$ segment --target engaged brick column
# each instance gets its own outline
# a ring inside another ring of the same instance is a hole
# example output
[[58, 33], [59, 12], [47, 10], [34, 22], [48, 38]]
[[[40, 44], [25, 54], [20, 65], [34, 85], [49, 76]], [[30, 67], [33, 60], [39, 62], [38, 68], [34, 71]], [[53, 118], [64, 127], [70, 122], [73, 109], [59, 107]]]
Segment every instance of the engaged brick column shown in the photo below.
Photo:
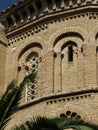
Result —
[[78, 84], [78, 89], [80, 89], [80, 90], [84, 88], [85, 87], [85, 83], [84, 82], [85, 77], [84, 74], [85, 76], [84, 72], [83, 61], [83, 53], [82, 49], [83, 49], [82, 47], [80, 51], [79, 49], [78, 54], [78, 80], [77, 78]]
[[6, 86], [6, 66], [7, 54], [7, 50], [6, 46], [4, 46], [0, 41], [0, 94], [1, 96], [4, 92], [4, 90]]
[[7, 67], [6, 69], [7, 55], [7, 38], [5, 36], [5, 32], [4, 34], [3, 28], [0, 27], [0, 96], [3, 94], [7, 85], [6, 80], [7, 80], [6, 77], [7, 79], [6, 75], [6, 71]]
[[92, 89], [93, 86], [97, 86], [96, 81], [96, 46], [94, 45], [84, 45], [83, 48], [84, 53], [83, 51], [84, 57], [84, 76], [85, 78], [84, 79], [85, 87], [91, 87]]
[[56, 93], [61, 91], [61, 69], [62, 71], [61, 66], [61, 53], [59, 51], [56, 55], [54, 65], [54, 92]]
[[44, 55], [42, 61], [42, 96], [47, 96], [51, 94], [52, 92], [53, 94], [53, 67], [54, 53], [53, 51], [48, 51], [50, 52], [46, 52], [48, 53]]
[[96, 75], [97, 85], [98, 87], [98, 47], [96, 50], [96, 69], [97, 67], [96, 71]]
[[38, 63], [38, 68], [37, 79], [38, 77], [37, 89], [36, 88], [37, 92], [37, 97], [41, 97], [42, 93], [42, 57], [40, 57]]

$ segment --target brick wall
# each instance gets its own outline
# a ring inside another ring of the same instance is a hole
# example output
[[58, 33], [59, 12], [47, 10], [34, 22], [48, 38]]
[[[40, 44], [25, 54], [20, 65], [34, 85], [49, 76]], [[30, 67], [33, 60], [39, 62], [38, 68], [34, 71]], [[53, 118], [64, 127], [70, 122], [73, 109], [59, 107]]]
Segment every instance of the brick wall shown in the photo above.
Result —
[[[38, 56], [41, 60], [38, 66], [38, 78], [37, 91], [37, 95], [35, 99], [40, 98], [51, 96], [57, 94], [64, 94], [76, 92], [81, 92], [85, 90], [90, 90], [97, 89], [98, 85], [98, 56], [96, 52], [98, 39], [97, 32], [97, 27], [98, 19], [90, 19], [89, 13], [80, 14], [80, 15], [76, 14], [71, 17], [70, 16], [66, 17], [64, 15], [60, 18], [56, 17], [54, 19], [38, 24], [34, 29], [34, 27], [29, 30], [27, 29], [21, 33], [17, 34], [13, 36], [9, 39], [9, 44], [7, 48], [7, 70], [6, 70], [7, 83], [10, 83], [15, 78], [19, 84], [26, 73], [25, 64], [26, 66], [26, 60], [28, 56], [33, 52], [37, 52]], [[9, 126], [10, 127], [16, 123], [23, 123], [29, 119], [33, 116], [42, 115], [49, 116], [53, 116], [60, 115], [60, 113], [65, 112], [66, 114], [66, 110], [70, 109], [72, 111], [79, 111], [79, 113], [84, 120], [87, 116], [87, 120], [98, 123], [97, 110], [98, 105], [97, 101], [97, 94], [93, 93], [90, 97], [86, 95], [84, 99], [81, 95], [80, 97], [67, 98], [66, 102], [65, 99], [59, 99], [51, 101], [47, 101], [39, 102], [37, 104], [26, 107], [17, 112], [14, 119], [12, 121]], [[68, 46], [73, 45], [73, 59], [70, 63], [68, 60]], [[5, 65], [6, 60], [5, 51], [6, 51], [5, 47], [1, 44], [0, 51], [1, 49], [0, 56], [1, 59], [4, 53], [4, 64], [2, 61], [0, 64]], [[1, 76], [5, 70], [2, 69]], [[32, 33], [33, 29], [35, 31]], [[2, 48], [4, 49], [2, 52]], [[20, 70], [18, 70], [19, 68], [20, 66]], [[25, 24], [24, 27], [25, 29]]]

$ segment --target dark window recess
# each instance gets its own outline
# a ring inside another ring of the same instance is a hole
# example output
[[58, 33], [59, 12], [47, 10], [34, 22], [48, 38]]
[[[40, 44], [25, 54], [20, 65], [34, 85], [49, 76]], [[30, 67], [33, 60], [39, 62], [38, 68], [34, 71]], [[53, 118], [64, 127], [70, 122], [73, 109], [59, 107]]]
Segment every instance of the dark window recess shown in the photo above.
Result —
[[81, 0], [81, 3], [84, 3], [85, 1], [86, 0]]
[[71, 111], [67, 111], [66, 114], [68, 117], [71, 113]]
[[62, 118], [66, 118], [66, 115], [62, 113], [63, 114], [60, 114], [61, 119]]
[[81, 53], [83, 53], [83, 47], [81, 47]]
[[14, 14], [16, 21], [17, 22], [21, 21], [20, 20], [20, 18], [18, 14]]
[[34, 95], [30, 98], [33, 99], [34, 99]]
[[47, 0], [49, 10], [50, 9], [52, 9], [52, 0]]
[[61, 5], [61, 1], [59, 0], [56, 1], [56, 5], [59, 9]]
[[77, 4], [77, 0], [73, 0], [73, 5]]
[[80, 118], [81, 120], [81, 115], [80, 117], [79, 115], [75, 118], [79, 120]]
[[71, 114], [71, 118], [73, 118], [78, 114], [74, 112]]
[[68, 62], [72, 62], [73, 60], [73, 46], [68, 46]]
[[34, 13], [34, 9], [33, 6], [29, 6], [28, 8], [29, 8], [31, 14]]
[[69, 4], [69, 0], [64, 0], [65, 5], [68, 6]]
[[43, 10], [42, 9], [42, 7], [41, 2], [37, 2], [36, 4], [39, 11]]
[[33, 64], [32, 67], [35, 68], [35, 64]]
[[13, 24], [13, 22], [11, 18], [10, 17], [9, 15], [7, 18], [7, 19], [9, 27], [11, 27]]
[[96, 52], [96, 56], [98, 56], [98, 47], [97, 45]]
[[27, 18], [27, 14], [25, 10], [23, 10], [23, 13], [22, 11], [24, 19], [26, 20]]
[[48, 4], [52, 4], [52, 1], [51, 0], [47, 0], [47, 1]]

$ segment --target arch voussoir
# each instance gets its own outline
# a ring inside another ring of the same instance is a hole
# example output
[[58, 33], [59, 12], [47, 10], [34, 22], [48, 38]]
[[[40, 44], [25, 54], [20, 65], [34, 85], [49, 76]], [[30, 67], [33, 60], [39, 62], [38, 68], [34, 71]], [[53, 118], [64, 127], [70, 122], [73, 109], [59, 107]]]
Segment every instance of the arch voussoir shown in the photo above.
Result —
[[[80, 35], [84, 43], [84, 40], [86, 44], [88, 40], [88, 35], [86, 31], [83, 29], [79, 27], [68, 27], [61, 30], [58, 30], [58, 31], [52, 34], [48, 42], [48, 51], [52, 51], [53, 50], [53, 46], [56, 39], [61, 35], [69, 33], [76, 33]], [[73, 36], [72, 35], [72, 37], [73, 37]]]

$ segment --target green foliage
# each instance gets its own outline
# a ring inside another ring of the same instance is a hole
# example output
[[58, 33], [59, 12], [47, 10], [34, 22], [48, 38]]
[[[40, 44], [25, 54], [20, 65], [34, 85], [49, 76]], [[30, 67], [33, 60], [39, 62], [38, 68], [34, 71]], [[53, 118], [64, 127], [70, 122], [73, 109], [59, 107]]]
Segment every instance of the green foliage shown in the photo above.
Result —
[[80, 120], [68, 118], [58, 118], [57, 121], [58, 126], [62, 129], [68, 128], [72, 128], [76, 130], [98, 130], [98, 125], [93, 124], [85, 121], [84, 120]]
[[20, 85], [20, 86], [24, 86], [29, 83], [32, 82], [30, 83], [35, 83], [36, 81], [37, 73], [38, 72], [34, 71], [33, 72], [25, 77], [23, 81]]
[[27, 123], [20, 126], [17, 126], [11, 130], [63, 130], [69, 128], [73, 128], [75, 130], [98, 130], [98, 126], [84, 121], [83, 120], [79, 120], [68, 118], [57, 118], [51, 119], [43, 117], [37, 117], [39, 118], [35, 118], [31, 121], [30, 121]]
[[9, 85], [6, 90], [6, 91], [2, 97], [1, 96], [0, 103], [0, 130], [4, 130], [4, 129], [6, 126], [8, 122], [11, 118], [12, 114], [16, 112], [18, 108], [18, 106], [20, 102], [20, 100], [22, 96], [22, 92], [24, 87], [27, 83], [32, 82], [34, 83], [35, 81], [36, 74], [34, 71], [33, 73], [24, 78], [23, 82], [19, 85], [21, 86], [17, 86], [15, 82], [16, 81], [12, 81], [11, 85], [10, 83]]
[[56, 122], [55, 122], [51, 119], [44, 117], [36, 117], [38, 118], [33, 118], [33, 120], [25, 124], [20, 126], [21, 127], [16, 127], [13, 129], [11, 130], [62, 130], [57, 126]]

